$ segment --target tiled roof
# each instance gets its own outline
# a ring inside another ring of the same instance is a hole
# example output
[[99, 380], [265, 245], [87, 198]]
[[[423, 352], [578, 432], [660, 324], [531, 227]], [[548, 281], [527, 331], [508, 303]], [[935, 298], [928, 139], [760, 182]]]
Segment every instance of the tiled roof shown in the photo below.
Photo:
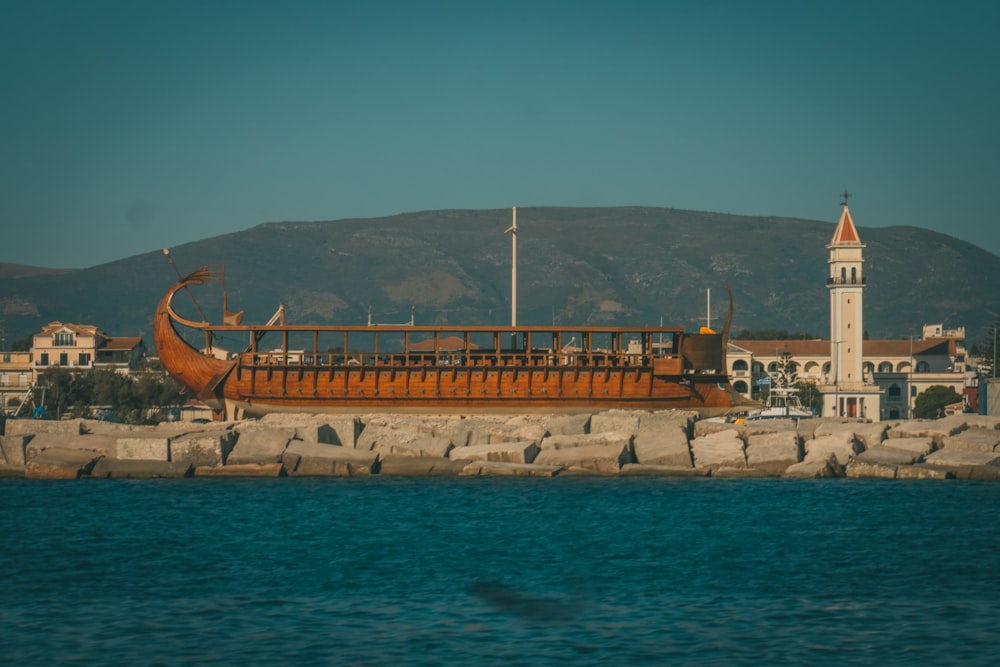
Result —
[[[879, 340], [863, 340], [863, 355], [871, 357], [879, 356], [894, 357], [909, 357], [912, 349], [913, 356], [924, 355], [956, 355], [956, 339], [946, 338], [928, 338], [929, 339]], [[754, 356], [767, 357], [789, 353], [792, 357], [801, 356], [828, 356], [830, 352], [830, 340], [815, 339], [813, 340], [733, 340], [732, 344], [751, 352]]]
[[845, 205], [830, 245], [861, 245], [861, 242], [847, 206]]
[[131, 350], [143, 343], [141, 337], [118, 337], [107, 339], [106, 343], [100, 348], [103, 350]]

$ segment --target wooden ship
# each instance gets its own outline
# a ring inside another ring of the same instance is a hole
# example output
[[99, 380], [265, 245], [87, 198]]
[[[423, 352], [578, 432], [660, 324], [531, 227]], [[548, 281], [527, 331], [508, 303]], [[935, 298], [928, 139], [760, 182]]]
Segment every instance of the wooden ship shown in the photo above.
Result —
[[[154, 341], [163, 368], [197, 398], [231, 419], [274, 412], [366, 413], [377, 412], [474, 413], [495, 412], [581, 412], [611, 409], [695, 409], [705, 416], [723, 414], [733, 407], [735, 396], [726, 373], [725, 351], [732, 314], [732, 298], [722, 334], [705, 329], [698, 333], [686, 333], [682, 328], [658, 326], [626, 327], [600, 326], [426, 326], [413, 324], [303, 325], [285, 323], [283, 308], [266, 324], [243, 324], [242, 313], [228, 312], [221, 269], [203, 268], [179, 279], [163, 296], [154, 315]], [[197, 307], [201, 321], [179, 315], [173, 302], [178, 293], [213, 283], [222, 290], [223, 323], [211, 325]], [[218, 343], [239, 341], [238, 350], [223, 350]]]

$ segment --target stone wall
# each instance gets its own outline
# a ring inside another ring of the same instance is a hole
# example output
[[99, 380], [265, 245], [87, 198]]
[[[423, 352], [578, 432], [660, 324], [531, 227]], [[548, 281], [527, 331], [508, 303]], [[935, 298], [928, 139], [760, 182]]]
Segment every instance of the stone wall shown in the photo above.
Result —
[[875, 424], [843, 419], [771, 420], [734, 424], [713, 420], [700, 420], [691, 412], [615, 410], [591, 414], [487, 415], [452, 416], [383, 414], [339, 416], [281, 414], [257, 420], [204, 424], [165, 424], [154, 427], [131, 427], [84, 420], [60, 421], [8, 420], [0, 442], [0, 477], [60, 478], [105, 477], [318, 476], [533, 476], [600, 475], [760, 477], [838, 477], [896, 479], [1000, 479], [1000, 418], [975, 415]]

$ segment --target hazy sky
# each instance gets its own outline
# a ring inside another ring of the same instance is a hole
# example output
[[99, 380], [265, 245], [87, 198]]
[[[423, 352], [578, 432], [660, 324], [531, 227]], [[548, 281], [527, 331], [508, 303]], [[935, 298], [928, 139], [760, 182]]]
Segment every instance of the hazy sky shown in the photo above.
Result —
[[0, 0], [0, 222], [0, 261], [55, 267], [85, 267], [279, 220], [326, 220], [448, 208], [640, 205], [836, 221], [844, 187], [863, 240], [865, 226], [912, 225], [943, 231], [1000, 254], [996, 192], [1000, 170], [1000, 2], [748, 1], [387, 2]]

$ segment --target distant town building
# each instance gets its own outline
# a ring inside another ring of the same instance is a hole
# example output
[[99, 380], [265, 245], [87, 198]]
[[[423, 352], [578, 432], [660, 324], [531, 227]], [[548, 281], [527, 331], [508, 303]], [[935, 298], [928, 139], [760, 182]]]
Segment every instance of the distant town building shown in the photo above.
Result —
[[778, 376], [790, 376], [797, 384], [813, 383], [823, 396], [822, 416], [860, 417], [872, 420], [912, 418], [916, 396], [931, 386], [940, 385], [951, 387], [968, 402], [975, 400], [976, 373], [966, 360], [964, 327], [949, 329], [942, 324], [925, 324], [921, 336], [898, 340], [865, 340], [863, 336], [863, 291], [867, 284], [863, 271], [862, 243], [845, 202], [833, 239], [828, 246], [830, 254], [827, 284], [831, 301], [830, 338], [810, 340], [735, 340], [730, 343], [727, 354], [728, 370], [734, 389], [749, 399], [760, 399]]
[[34, 335], [31, 356], [33, 380], [37, 382], [44, 373], [53, 368], [64, 368], [73, 372], [102, 369], [108, 369], [125, 374], [130, 373], [147, 354], [147, 349], [141, 337], [110, 337], [93, 325], [81, 325], [56, 321], [45, 326], [40, 333]]
[[1, 413], [5, 409], [12, 407], [17, 407], [24, 398], [31, 385], [33, 377], [33, 372], [30, 351], [12, 351], [2, 350], [0, 354], [0, 399]]

